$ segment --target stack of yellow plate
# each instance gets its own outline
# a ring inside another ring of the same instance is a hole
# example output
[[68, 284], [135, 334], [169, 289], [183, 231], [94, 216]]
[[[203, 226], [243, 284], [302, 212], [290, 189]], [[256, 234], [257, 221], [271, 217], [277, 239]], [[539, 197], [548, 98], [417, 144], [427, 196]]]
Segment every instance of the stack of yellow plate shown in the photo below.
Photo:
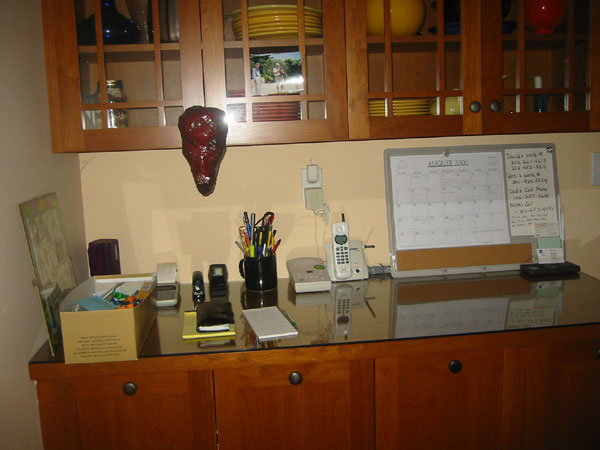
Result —
[[[427, 98], [413, 98], [409, 99], [392, 99], [393, 116], [414, 115], [430, 115], [430, 109], [431, 99]], [[384, 99], [371, 99], [369, 102], [369, 115], [372, 117], [386, 117], [386, 104]]]
[[414, 98], [410, 99], [393, 99], [393, 116], [412, 115], [430, 115], [430, 109], [431, 99], [427, 98]]
[[386, 117], [386, 107], [384, 99], [373, 99], [369, 101], [369, 116], [374, 117]]
[[[298, 36], [298, 21], [297, 6], [293, 5], [265, 5], [265, 6], [248, 7], [248, 18], [249, 38], [259, 39], [280, 38], [294, 38]], [[323, 32], [322, 23], [322, 11], [305, 6], [304, 11], [305, 33], [307, 37], [321, 37]], [[241, 10], [236, 10], [231, 13], [232, 25], [235, 36], [238, 40], [242, 39], [242, 14]]]

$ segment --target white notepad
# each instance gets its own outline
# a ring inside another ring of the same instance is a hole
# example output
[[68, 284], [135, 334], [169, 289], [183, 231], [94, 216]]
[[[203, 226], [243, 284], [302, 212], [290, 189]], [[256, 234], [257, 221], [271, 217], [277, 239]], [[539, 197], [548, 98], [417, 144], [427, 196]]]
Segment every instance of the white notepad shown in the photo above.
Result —
[[270, 340], [294, 337], [298, 336], [298, 332], [280, 311], [278, 307], [269, 307], [243, 310], [243, 315], [253, 330], [260, 342]]

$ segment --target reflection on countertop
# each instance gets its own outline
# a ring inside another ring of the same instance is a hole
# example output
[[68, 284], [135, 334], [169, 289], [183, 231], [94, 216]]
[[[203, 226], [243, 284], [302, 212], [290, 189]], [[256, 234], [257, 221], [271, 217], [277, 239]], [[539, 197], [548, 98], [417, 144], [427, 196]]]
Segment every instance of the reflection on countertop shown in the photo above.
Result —
[[[235, 339], [209, 340], [182, 340], [183, 312], [193, 309], [191, 285], [181, 285], [181, 300], [176, 307], [158, 309], [157, 319], [143, 348], [141, 357], [165, 356], [186, 354], [251, 351], [262, 349], [298, 347], [408, 339], [548, 327], [600, 323], [600, 280], [583, 274], [574, 278], [531, 281], [521, 277], [516, 271], [483, 275], [427, 278], [405, 280], [378, 278], [352, 282], [334, 283], [330, 292], [296, 294], [286, 279], [280, 279], [276, 290], [261, 293], [245, 291], [243, 283], [238, 281], [230, 282], [228, 299], [233, 305], [236, 333]], [[242, 309], [277, 305], [296, 323], [299, 333], [298, 337], [258, 344], [242, 315]], [[60, 356], [51, 358], [46, 343], [30, 362], [60, 361]]]

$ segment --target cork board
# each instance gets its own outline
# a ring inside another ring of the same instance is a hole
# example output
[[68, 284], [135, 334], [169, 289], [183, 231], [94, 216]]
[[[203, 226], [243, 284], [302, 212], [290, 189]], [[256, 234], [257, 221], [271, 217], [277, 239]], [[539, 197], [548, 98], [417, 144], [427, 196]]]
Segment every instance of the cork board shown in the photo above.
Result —
[[540, 230], [549, 230], [550, 236], [560, 232], [560, 198], [558, 192], [554, 144], [537, 144], [440, 147], [417, 149], [389, 149], [384, 152], [388, 222], [392, 276], [397, 278], [511, 270], [517, 270], [521, 264], [536, 261], [537, 242], [536, 235]]

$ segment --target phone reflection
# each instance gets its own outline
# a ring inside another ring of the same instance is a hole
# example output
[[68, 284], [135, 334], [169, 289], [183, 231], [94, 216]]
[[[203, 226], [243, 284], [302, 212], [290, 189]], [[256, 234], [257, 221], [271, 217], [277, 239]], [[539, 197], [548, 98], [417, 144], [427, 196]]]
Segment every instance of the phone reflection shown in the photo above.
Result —
[[346, 341], [352, 332], [352, 311], [366, 306], [374, 317], [373, 311], [368, 303], [367, 290], [369, 284], [368, 280], [345, 282], [335, 282], [329, 291], [297, 294], [290, 285], [288, 292], [288, 299], [299, 307], [317, 307], [317, 336], [310, 344], [322, 344], [335, 342], [337, 338], [341, 337]]

